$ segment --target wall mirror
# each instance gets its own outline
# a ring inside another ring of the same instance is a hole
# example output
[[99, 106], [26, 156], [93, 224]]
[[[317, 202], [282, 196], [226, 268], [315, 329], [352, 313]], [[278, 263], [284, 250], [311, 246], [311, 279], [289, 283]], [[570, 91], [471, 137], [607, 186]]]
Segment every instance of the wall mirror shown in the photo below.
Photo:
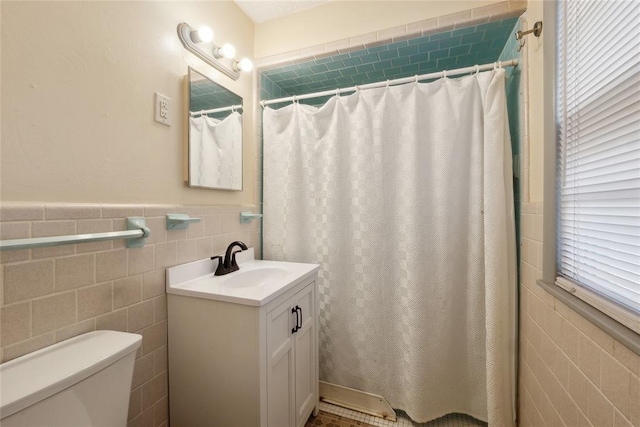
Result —
[[242, 190], [242, 145], [243, 140], [242, 123], [242, 98], [189, 67], [188, 150], [188, 181], [189, 187], [207, 188], [227, 190]]

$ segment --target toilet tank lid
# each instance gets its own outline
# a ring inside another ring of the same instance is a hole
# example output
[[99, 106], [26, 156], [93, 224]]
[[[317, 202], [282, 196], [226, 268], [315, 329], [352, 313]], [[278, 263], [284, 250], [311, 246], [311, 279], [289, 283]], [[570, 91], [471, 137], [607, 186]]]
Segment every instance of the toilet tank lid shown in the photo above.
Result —
[[0, 365], [0, 418], [5, 418], [77, 383], [94, 374], [136, 350], [140, 346], [142, 337], [137, 334], [112, 331], [94, 331], [61, 342], [15, 359]]

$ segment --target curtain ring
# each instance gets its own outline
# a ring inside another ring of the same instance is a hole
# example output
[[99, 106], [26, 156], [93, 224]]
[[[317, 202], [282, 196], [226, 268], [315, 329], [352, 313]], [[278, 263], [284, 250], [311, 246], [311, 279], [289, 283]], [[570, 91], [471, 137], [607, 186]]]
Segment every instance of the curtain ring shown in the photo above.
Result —
[[386, 88], [389, 88], [390, 84], [389, 85], [390, 81], [391, 80], [387, 79], [386, 84]]
[[475, 67], [476, 67], [476, 69], [475, 74], [477, 75], [479, 73], [480, 69], [479, 65], [477, 63]]
[[262, 108], [265, 108], [266, 107], [265, 100], [261, 100], [263, 101], [260, 101], [260, 104]]
[[296, 95], [294, 95], [293, 98], [293, 102], [294, 104], [298, 103], [298, 100]]
[[336, 89], [336, 95], [334, 96], [339, 97], [340, 97], [340, 93], [339, 89]]
[[417, 85], [419, 80], [419, 76], [417, 75], [415, 75], [415, 84]]
[[443, 79], [447, 79], [447, 70], [443, 70]]
[[498, 68], [502, 69], [502, 62], [500, 61], [496, 62], [498, 63]]
[[494, 62], [493, 67], [494, 72], [497, 68], [497, 62]]
[[360, 91], [360, 87], [357, 85], [355, 85], [355, 90], [358, 94]]

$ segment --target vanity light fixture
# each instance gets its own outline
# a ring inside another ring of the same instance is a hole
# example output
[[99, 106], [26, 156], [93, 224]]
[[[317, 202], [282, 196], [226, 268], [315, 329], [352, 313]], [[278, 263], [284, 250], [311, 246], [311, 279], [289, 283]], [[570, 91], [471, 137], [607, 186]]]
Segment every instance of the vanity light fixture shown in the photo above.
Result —
[[[236, 81], [239, 77], [239, 71], [247, 72], [251, 71], [253, 67], [252, 61], [247, 58], [238, 61], [234, 59], [235, 53], [235, 49], [231, 44], [227, 43], [220, 47], [213, 43], [213, 32], [209, 27], [203, 26], [199, 30], [195, 30], [186, 23], [180, 23], [177, 28], [178, 36], [184, 47], [205, 62], [232, 79]], [[208, 44], [213, 47], [205, 50], [197, 44], [204, 43]], [[225, 64], [222, 59], [230, 59], [230, 65]]]

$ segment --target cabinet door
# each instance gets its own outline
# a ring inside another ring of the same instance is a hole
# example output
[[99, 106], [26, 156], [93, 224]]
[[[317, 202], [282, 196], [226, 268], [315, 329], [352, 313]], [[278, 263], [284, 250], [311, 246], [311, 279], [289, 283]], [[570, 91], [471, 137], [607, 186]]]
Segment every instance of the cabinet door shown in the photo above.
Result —
[[302, 326], [293, 336], [295, 341], [295, 394], [296, 426], [303, 426], [317, 402], [318, 381], [316, 340], [317, 338], [316, 313], [315, 282], [313, 282], [295, 295], [293, 305], [301, 310]]
[[292, 312], [291, 299], [271, 311], [267, 315], [267, 396], [268, 427], [288, 427], [293, 426], [295, 421], [294, 394], [294, 353], [292, 329], [295, 325], [294, 315]]

